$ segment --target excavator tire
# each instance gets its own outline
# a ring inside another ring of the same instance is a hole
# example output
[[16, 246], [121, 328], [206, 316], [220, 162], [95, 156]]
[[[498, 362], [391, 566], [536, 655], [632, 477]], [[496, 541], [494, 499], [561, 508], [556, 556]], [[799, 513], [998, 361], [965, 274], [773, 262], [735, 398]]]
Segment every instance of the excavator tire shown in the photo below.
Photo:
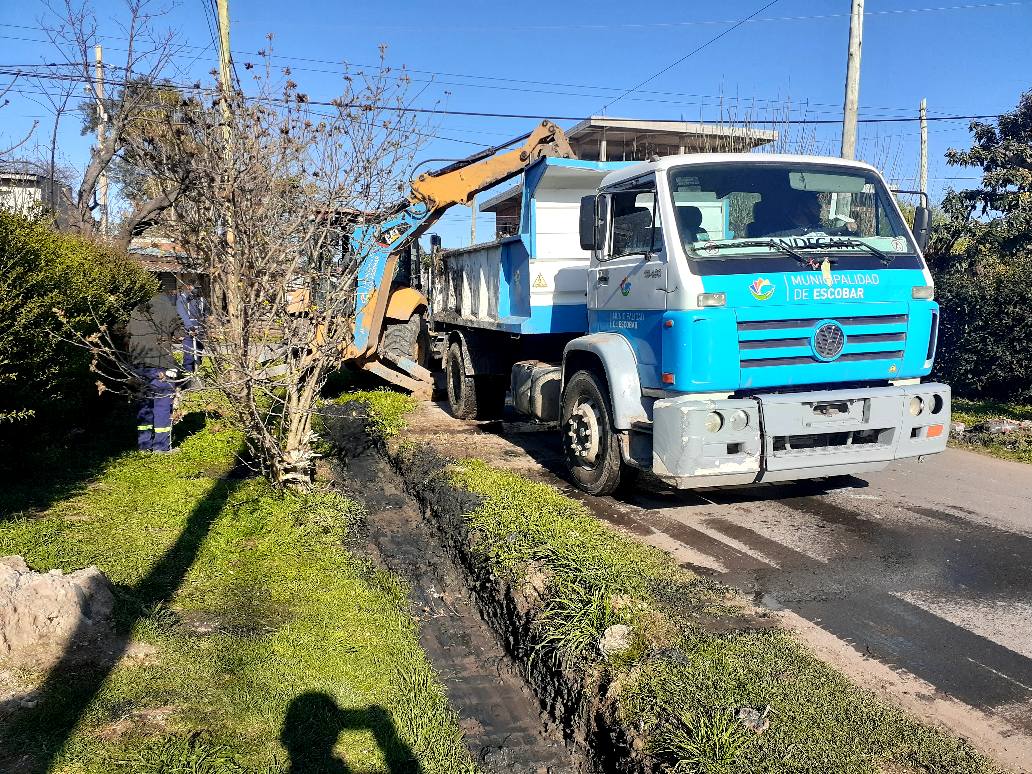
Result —
[[429, 358], [429, 337], [421, 314], [417, 312], [410, 316], [406, 322], [394, 321], [388, 321], [385, 327], [380, 346], [380, 352], [386, 359], [396, 363], [403, 358], [407, 358], [425, 368]]

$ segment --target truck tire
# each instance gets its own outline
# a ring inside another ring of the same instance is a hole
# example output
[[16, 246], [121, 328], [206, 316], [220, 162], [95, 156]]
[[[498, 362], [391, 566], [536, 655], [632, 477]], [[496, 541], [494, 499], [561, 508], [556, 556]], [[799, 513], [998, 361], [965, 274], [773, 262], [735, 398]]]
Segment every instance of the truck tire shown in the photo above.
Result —
[[495, 376], [466, 376], [465, 358], [460, 342], [453, 342], [448, 349], [445, 362], [445, 370], [449, 405], [452, 415], [460, 419], [487, 419], [499, 417], [504, 410], [507, 382], [504, 378]]
[[606, 386], [595, 373], [584, 370], [575, 373], [563, 390], [559, 428], [566, 462], [572, 482], [579, 488], [592, 495], [609, 495], [620, 487], [624, 472], [618, 440], [612, 423]]
[[396, 363], [400, 360], [406, 358], [425, 368], [429, 358], [429, 337], [421, 314], [417, 312], [410, 316], [407, 321], [387, 321], [381, 341], [380, 351], [386, 359]]

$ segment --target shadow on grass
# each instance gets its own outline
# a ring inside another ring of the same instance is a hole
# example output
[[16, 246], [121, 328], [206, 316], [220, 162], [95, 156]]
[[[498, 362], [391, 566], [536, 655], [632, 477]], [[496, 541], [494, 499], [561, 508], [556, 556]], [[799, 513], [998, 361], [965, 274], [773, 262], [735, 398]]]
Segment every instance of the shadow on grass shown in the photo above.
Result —
[[177, 447], [184, 441], [193, 435], [201, 431], [206, 427], [207, 415], [205, 411], [193, 411], [184, 415], [180, 420], [176, 422], [173, 428], [173, 447]]
[[329, 375], [320, 395], [326, 399], [335, 398], [346, 392], [360, 390], [369, 390], [389, 386], [381, 379], [366, 371], [345, 366]]
[[419, 774], [421, 768], [407, 745], [399, 739], [392, 717], [383, 707], [372, 705], [362, 709], [341, 709], [330, 695], [320, 692], [309, 692], [298, 695], [291, 703], [285, 716], [280, 739], [290, 758], [289, 774], [352, 774], [353, 769], [333, 752], [341, 732], [351, 729], [365, 729], [371, 731], [385, 759], [391, 774]]
[[[136, 449], [136, 419], [127, 403], [97, 418], [59, 443], [44, 443], [34, 439], [18, 442], [8, 433], [0, 444], [0, 520], [10, 519], [26, 512], [43, 511], [60, 501], [75, 495], [85, 484], [98, 476], [113, 458]], [[207, 415], [202, 411], [194, 411], [186, 415], [175, 425], [173, 442], [176, 446], [205, 427]]]
[[78, 646], [86, 639], [87, 630], [77, 631], [60, 661], [52, 668], [40, 689], [29, 697], [36, 703], [31, 706], [22, 705], [12, 714], [7, 716], [0, 732], [0, 770], [28, 774], [46, 774], [129, 645], [133, 627], [148, 611], [170, 601], [184, 580], [213, 524], [233, 492], [241, 483], [240, 479], [225, 478], [217, 481], [189, 515], [186, 525], [174, 544], [154, 564], [147, 575], [136, 586], [120, 589], [115, 612], [116, 632], [102, 648], [90, 648], [91, 660], [84, 660], [84, 650]]
[[45, 510], [56, 502], [72, 495], [86, 482], [96, 477], [112, 458], [136, 448], [135, 417], [128, 405], [120, 405], [90, 421], [59, 441], [38, 437], [30, 428], [23, 431], [26, 437], [16, 437], [10, 428], [0, 440], [0, 521], [26, 511]]

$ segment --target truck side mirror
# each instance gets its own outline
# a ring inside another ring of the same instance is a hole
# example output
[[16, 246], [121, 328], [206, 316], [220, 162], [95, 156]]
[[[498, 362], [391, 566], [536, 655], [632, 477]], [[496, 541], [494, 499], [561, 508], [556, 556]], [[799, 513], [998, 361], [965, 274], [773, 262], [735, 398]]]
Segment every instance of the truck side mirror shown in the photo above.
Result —
[[913, 232], [915, 239], [920, 250], [924, 252], [928, 244], [930, 233], [930, 212], [928, 207], [924, 206], [915, 207]]
[[580, 202], [579, 227], [580, 247], [584, 250], [591, 251], [597, 249], [596, 208], [596, 199], [595, 195], [583, 196]]
[[606, 226], [608, 219], [609, 195], [583, 196], [580, 203], [579, 224], [580, 245], [582, 250], [600, 250], [604, 248], [606, 233]]
[[602, 194], [597, 197], [595, 228], [595, 239], [596, 249], [601, 250], [605, 248], [609, 216], [609, 210], [611, 199], [611, 194]]

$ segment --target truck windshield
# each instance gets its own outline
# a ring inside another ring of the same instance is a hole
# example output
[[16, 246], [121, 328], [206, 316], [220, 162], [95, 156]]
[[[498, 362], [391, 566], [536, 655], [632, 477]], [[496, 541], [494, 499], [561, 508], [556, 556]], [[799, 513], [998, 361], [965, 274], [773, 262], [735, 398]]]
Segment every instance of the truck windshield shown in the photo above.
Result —
[[688, 256], [701, 259], [739, 258], [781, 252], [816, 250], [844, 254], [864, 253], [890, 260], [892, 255], [916, 253], [909, 232], [888, 199], [890, 194], [877, 175], [860, 169], [822, 164], [755, 162], [734, 162], [676, 167], [668, 173], [679, 236]]

